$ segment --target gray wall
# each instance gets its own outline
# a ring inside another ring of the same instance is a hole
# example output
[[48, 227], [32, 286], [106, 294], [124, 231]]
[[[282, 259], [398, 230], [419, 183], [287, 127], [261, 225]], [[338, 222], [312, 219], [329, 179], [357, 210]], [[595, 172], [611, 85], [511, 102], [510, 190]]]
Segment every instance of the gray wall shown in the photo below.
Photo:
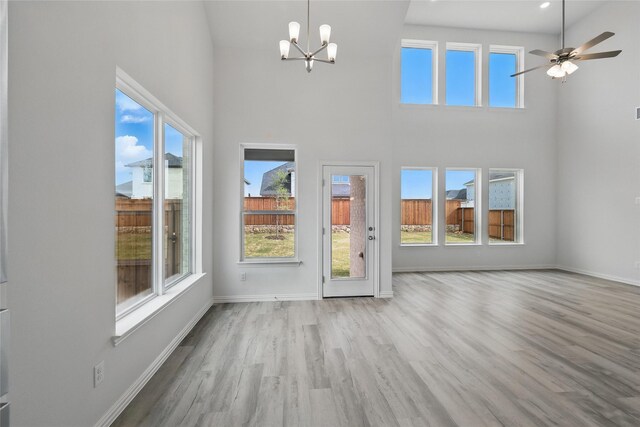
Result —
[[[550, 81], [544, 72], [532, 73], [525, 76], [524, 109], [501, 109], [488, 107], [488, 66], [489, 44], [523, 46], [526, 52], [535, 48], [555, 50], [556, 37], [533, 34], [411, 26], [405, 26], [403, 38], [439, 41], [439, 96], [441, 105], [435, 106], [400, 105], [400, 51], [399, 46], [394, 58], [393, 89], [393, 195], [392, 200], [393, 222], [387, 225], [393, 228], [393, 268], [397, 271], [452, 269], [545, 267], [555, 265], [556, 161], [556, 82]], [[426, 166], [439, 168], [439, 195], [444, 194], [444, 173], [446, 167], [482, 168], [483, 195], [488, 195], [488, 168], [524, 168], [525, 197], [524, 210], [524, 246], [486, 246], [488, 238], [486, 205], [482, 211], [482, 241], [486, 244], [470, 247], [443, 247], [444, 215], [444, 199], [440, 197], [438, 210], [440, 221], [440, 245], [436, 247], [400, 247], [400, 170], [401, 166]], [[483, 44], [483, 107], [454, 107], [445, 105], [445, 42], [462, 42]], [[525, 67], [529, 68], [542, 63], [541, 59], [526, 54]]]
[[640, 271], [634, 265], [640, 258], [640, 205], [635, 204], [636, 197], [640, 196], [640, 121], [635, 121], [635, 108], [640, 106], [640, 50], [637, 45], [640, 38], [640, 2], [610, 1], [567, 31], [568, 46], [578, 45], [606, 30], [616, 33], [614, 37], [593, 48], [592, 52], [623, 49], [617, 58], [579, 63], [580, 67], [559, 90], [559, 142], [558, 146], [559, 180], [557, 212], [558, 232], [558, 264], [562, 267], [637, 284], [640, 284]]
[[[114, 90], [116, 65], [123, 69], [204, 136], [204, 183], [212, 182], [213, 161], [211, 116], [213, 72], [212, 48], [203, 6], [201, 2], [10, 2], [10, 25], [9, 116], [11, 171], [9, 226], [13, 236], [9, 264], [12, 274], [9, 295], [12, 311], [11, 380], [12, 426], [92, 426], [130, 386], [213, 295], [211, 274], [114, 349], [113, 345], [115, 300], [114, 234]], [[204, 192], [204, 236], [212, 236], [212, 198], [208, 185]], [[104, 359], [106, 379], [97, 389], [93, 388], [93, 365]], [[204, 238], [204, 272], [211, 272], [212, 258], [211, 238]]]

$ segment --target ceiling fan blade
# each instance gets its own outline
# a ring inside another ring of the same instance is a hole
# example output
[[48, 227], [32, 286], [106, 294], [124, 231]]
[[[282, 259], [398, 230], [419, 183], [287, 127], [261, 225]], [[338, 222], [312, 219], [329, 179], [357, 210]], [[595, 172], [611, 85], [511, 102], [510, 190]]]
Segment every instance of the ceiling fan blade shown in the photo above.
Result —
[[606, 58], [610, 58], [618, 56], [621, 52], [621, 50], [616, 50], [618, 51], [612, 51], [593, 53], [589, 54], [579, 55], [571, 59], [574, 60], [589, 60]]
[[547, 67], [548, 68], [556, 64], [546, 64], [539, 66], [521, 71], [511, 75], [510, 77], [514, 77], [531, 71], [538, 69]]
[[536, 49], [529, 52], [531, 54], [544, 57], [550, 60], [556, 60], [558, 57], [558, 55], [554, 54], [553, 53], [537, 49]]
[[603, 33], [589, 41], [585, 43], [571, 52], [571, 55], [578, 55], [583, 52], [613, 36], [616, 33], [610, 32], [603, 32]]

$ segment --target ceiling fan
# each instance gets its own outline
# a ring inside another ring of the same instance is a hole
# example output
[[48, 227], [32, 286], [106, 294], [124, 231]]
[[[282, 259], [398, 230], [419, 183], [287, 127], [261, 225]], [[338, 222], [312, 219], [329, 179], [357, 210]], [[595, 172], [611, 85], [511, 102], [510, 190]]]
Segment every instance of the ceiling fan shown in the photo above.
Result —
[[528, 52], [531, 54], [544, 57], [548, 59], [550, 63], [515, 73], [510, 77], [514, 77], [541, 68], [548, 68], [547, 73], [553, 79], [561, 79], [566, 82], [566, 77], [576, 71], [578, 67], [575, 62], [580, 61], [607, 58], [615, 57], [621, 53], [621, 50], [594, 53], [584, 54], [585, 51], [613, 36], [614, 32], [604, 32], [596, 37], [577, 48], [569, 47], [565, 47], [565, 0], [562, 0], [562, 26], [561, 30], [562, 48], [552, 53], [538, 49]]

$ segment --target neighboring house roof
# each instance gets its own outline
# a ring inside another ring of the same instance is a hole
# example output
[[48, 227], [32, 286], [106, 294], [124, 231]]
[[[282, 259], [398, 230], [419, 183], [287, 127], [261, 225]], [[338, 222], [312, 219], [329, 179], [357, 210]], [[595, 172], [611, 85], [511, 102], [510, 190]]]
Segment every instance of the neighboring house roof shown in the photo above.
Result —
[[350, 197], [351, 193], [350, 184], [348, 183], [332, 183], [332, 197]]
[[132, 181], [128, 181], [128, 182], [123, 183], [116, 186], [116, 196], [121, 196], [129, 198], [131, 198], [132, 194]]
[[[512, 172], [497, 172], [495, 173], [490, 173], [489, 176], [489, 182], [505, 179], [513, 179], [514, 177], [514, 173]], [[475, 184], [474, 180], [470, 180], [463, 185], [467, 186], [471, 186]]]
[[273, 169], [268, 171], [263, 174], [260, 192], [260, 195], [264, 197], [267, 196], [276, 196], [276, 189], [274, 184], [277, 177], [278, 171], [283, 170], [287, 172], [287, 180], [285, 184], [289, 194], [291, 194], [291, 180], [290, 175], [293, 171], [295, 166], [295, 162], [287, 162]]
[[[165, 158], [168, 162], [168, 167], [173, 168], [182, 168], [182, 158], [174, 155], [170, 153], [166, 153]], [[153, 158], [149, 158], [144, 160], [139, 161], [125, 165], [127, 167], [142, 167], [147, 168], [152, 167], [153, 163]]]
[[462, 200], [466, 200], [467, 198], [467, 190], [465, 189], [461, 189], [459, 190], [448, 190], [446, 193], [446, 199], [450, 200], [453, 199]]

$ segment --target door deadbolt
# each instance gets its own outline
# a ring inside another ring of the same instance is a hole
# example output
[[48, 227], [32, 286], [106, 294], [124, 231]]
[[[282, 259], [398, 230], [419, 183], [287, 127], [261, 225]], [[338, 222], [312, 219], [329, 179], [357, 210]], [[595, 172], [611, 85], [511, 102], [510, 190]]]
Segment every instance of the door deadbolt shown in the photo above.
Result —
[[368, 240], [373, 240], [376, 238], [374, 236], [370, 236], [369, 235]]

